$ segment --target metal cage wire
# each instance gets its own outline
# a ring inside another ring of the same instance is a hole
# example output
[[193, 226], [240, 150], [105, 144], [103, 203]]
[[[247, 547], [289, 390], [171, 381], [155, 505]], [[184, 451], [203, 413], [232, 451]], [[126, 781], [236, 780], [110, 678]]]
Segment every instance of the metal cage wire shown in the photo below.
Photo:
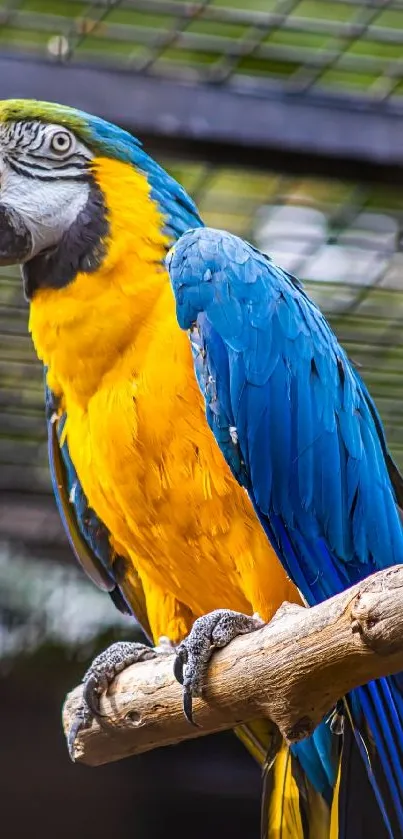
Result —
[[358, 92], [377, 101], [403, 96], [403, 4], [395, 0], [250, 0], [204, 0], [200, 3], [181, 0], [93, 0], [88, 4], [74, 0], [4, 0], [0, 5], [0, 43], [11, 52], [52, 57], [55, 61], [73, 62], [85, 59], [103, 66], [123, 67], [132, 71], [192, 80], [241, 85], [247, 88], [264, 88], [276, 82], [294, 92], [316, 87], [331, 91]]

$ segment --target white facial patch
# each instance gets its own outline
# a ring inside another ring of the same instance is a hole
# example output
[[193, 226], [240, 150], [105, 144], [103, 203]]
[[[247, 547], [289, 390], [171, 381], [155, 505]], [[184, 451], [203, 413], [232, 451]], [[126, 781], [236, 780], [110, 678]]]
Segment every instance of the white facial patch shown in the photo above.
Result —
[[49, 181], [27, 177], [14, 171], [7, 165], [0, 161], [0, 203], [18, 212], [21, 216], [32, 236], [33, 246], [29, 259], [36, 255], [41, 251], [57, 244], [61, 239], [63, 235], [70, 227], [87, 203], [89, 192], [89, 183], [82, 181], [56, 179]]
[[29, 259], [46, 249], [58, 244], [87, 203], [90, 187], [84, 176], [93, 153], [67, 129], [62, 126], [34, 121], [0, 123], [0, 204], [17, 212], [21, 217], [32, 236], [33, 247]]

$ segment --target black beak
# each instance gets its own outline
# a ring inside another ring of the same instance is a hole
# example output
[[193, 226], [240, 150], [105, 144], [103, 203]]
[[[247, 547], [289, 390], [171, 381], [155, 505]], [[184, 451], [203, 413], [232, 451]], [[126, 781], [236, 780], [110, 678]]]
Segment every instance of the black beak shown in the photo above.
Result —
[[25, 262], [31, 256], [33, 243], [31, 234], [22, 218], [18, 212], [6, 206], [0, 204], [0, 266], [14, 265]]

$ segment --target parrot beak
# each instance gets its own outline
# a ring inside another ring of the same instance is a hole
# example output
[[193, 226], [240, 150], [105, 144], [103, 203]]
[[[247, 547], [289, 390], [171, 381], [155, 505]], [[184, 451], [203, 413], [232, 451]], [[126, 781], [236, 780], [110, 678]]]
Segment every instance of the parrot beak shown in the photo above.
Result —
[[16, 211], [5, 205], [0, 203], [0, 266], [14, 265], [23, 263], [31, 256], [33, 248], [33, 243], [32, 236], [20, 214]]

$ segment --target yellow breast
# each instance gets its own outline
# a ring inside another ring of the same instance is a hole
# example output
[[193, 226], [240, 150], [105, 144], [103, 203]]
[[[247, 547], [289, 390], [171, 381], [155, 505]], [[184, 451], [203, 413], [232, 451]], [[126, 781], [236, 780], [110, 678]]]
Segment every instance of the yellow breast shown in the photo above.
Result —
[[258, 523], [248, 497], [232, 477], [205, 419], [203, 401], [195, 380], [188, 337], [178, 328], [170, 282], [161, 264], [167, 243], [162, 234], [162, 218], [150, 199], [147, 181], [130, 167], [115, 161], [95, 161], [97, 179], [106, 197], [110, 215], [111, 239], [106, 260], [96, 275], [79, 275], [66, 289], [38, 291], [31, 305], [30, 325], [38, 354], [49, 367], [49, 385], [61, 396], [68, 416], [66, 430], [70, 453], [89, 502], [110, 530], [114, 542], [128, 559], [128, 580], [131, 564], [136, 567], [154, 615], [154, 634], [167, 634], [158, 605], [168, 596], [195, 617], [214, 608], [226, 607], [249, 612], [257, 611], [267, 619], [283, 600], [297, 597]]

